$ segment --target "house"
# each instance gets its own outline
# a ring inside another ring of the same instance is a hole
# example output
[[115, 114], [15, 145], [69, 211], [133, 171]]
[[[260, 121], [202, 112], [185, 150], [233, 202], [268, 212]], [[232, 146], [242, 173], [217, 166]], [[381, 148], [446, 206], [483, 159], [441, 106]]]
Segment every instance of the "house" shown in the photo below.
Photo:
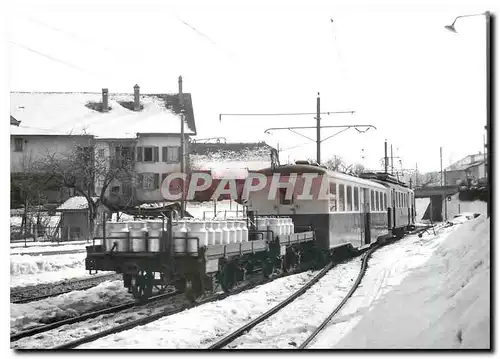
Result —
[[[209, 173], [212, 178], [212, 184], [210, 188], [201, 193], [197, 193], [196, 200], [205, 201], [210, 198], [220, 182], [222, 178], [231, 178], [235, 180], [238, 187], [238, 193], [241, 193], [242, 187], [249, 172], [255, 172], [264, 168], [279, 165], [279, 158], [277, 150], [264, 142], [250, 143], [197, 143], [193, 141], [190, 148], [190, 169], [194, 172], [202, 172]], [[229, 199], [223, 196], [221, 199]]]
[[446, 185], [473, 184], [485, 179], [486, 175], [486, 161], [485, 154], [479, 153], [474, 155], [470, 155], [451, 165], [445, 169], [445, 181]]
[[[13, 116], [18, 123], [11, 125], [11, 173], [13, 177], [25, 174], [30, 164], [45, 157], [49, 152], [60, 156], [79, 148], [92, 154], [92, 160], [107, 170], [126, 165], [130, 171], [128, 177], [114, 180], [106, 190], [106, 194], [114, 201], [125, 205], [140, 202], [153, 202], [163, 200], [159, 189], [161, 181], [168, 173], [180, 171], [181, 123], [184, 123], [185, 149], [189, 152], [189, 138], [196, 134], [196, 129], [191, 94], [187, 93], [182, 94], [183, 103], [181, 107], [179, 94], [141, 94], [139, 86], [135, 85], [133, 93], [109, 93], [108, 89], [102, 89], [102, 93], [24, 92], [11, 92], [11, 124]], [[95, 176], [94, 191], [96, 195], [100, 193], [105, 182], [103, 176]], [[52, 200], [61, 202], [68, 197], [54, 196]]]
[[[56, 212], [60, 212], [60, 228], [61, 232], [60, 237], [61, 240], [77, 240], [88, 239], [90, 232], [89, 230], [90, 226], [89, 217], [88, 202], [86, 198], [82, 196], [74, 196], [65, 201], [62, 205], [56, 208]], [[99, 223], [103, 213], [109, 216], [111, 213], [107, 207], [100, 203], [98, 197], [91, 197], [96, 206], [97, 210], [96, 223]]]

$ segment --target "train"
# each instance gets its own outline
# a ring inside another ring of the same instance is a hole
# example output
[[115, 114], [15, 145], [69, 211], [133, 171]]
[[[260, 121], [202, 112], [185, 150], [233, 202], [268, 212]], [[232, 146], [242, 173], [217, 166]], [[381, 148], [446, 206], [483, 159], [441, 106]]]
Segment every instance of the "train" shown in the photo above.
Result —
[[[329, 170], [324, 167], [309, 163], [298, 163], [265, 168], [257, 172], [268, 179], [268, 185], [276, 175], [281, 183], [275, 188], [276, 196], [271, 196], [269, 186], [249, 193], [245, 200], [239, 200], [247, 208], [244, 220], [239, 219], [192, 221], [177, 219], [171, 214], [160, 223], [155, 221], [141, 225], [132, 222], [127, 226], [136, 230], [103, 231], [102, 244], [88, 246], [85, 266], [90, 272], [105, 271], [114, 271], [123, 275], [124, 286], [138, 299], [145, 299], [153, 295], [155, 288], [161, 292], [172, 286], [192, 300], [221, 289], [226, 292], [230, 292], [250, 275], [263, 275], [266, 279], [279, 272], [293, 271], [298, 268], [321, 268], [338, 253], [359, 251], [379, 240], [391, 237], [401, 237], [415, 226], [415, 196], [410, 188], [387, 173], [365, 173], [357, 177]], [[290, 177], [294, 185], [289, 191]], [[306, 187], [313, 189], [304, 195]], [[110, 229], [118, 224], [108, 223]], [[232, 238], [229, 233], [240, 233]], [[223, 228], [218, 228], [222, 222]]]

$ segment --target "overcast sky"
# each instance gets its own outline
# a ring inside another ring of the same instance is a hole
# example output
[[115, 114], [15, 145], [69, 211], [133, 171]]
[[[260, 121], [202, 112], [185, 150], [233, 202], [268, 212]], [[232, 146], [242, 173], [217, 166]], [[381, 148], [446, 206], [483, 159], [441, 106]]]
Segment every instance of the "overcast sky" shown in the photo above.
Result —
[[[177, 92], [177, 77], [182, 74], [184, 91], [192, 94], [198, 138], [221, 136], [230, 141], [265, 141], [284, 150], [279, 154], [282, 162], [316, 157], [315, 142], [285, 130], [265, 134], [264, 130], [271, 127], [315, 125], [314, 115], [296, 117], [223, 117], [219, 124], [219, 113], [280, 113], [316, 111], [316, 95], [320, 91], [322, 111], [355, 110], [355, 115], [322, 116], [322, 125], [369, 124], [377, 127], [364, 133], [350, 129], [322, 143], [322, 161], [336, 155], [351, 163], [361, 163], [370, 168], [379, 168], [385, 138], [392, 144], [397, 167], [414, 168], [417, 163], [420, 171], [440, 170], [439, 147], [443, 147], [443, 166], [482, 150], [485, 118], [485, 21], [483, 16], [459, 19], [456, 24], [458, 35], [443, 29], [459, 15], [496, 11], [498, 6], [492, 1], [443, 1], [417, 5], [407, 1], [366, 4], [356, 1], [342, 2], [294, 1], [281, 2], [254, 1], [249, 5], [218, 2], [189, 2], [177, 3], [86, 1], [84, 5], [66, 1], [40, 4], [21, 3], [10, 8], [7, 36], [9, 86], [11, 91], [99, 91], [105, 86], [112, 92], [132, 92], [136, 82], [145, 93]], [[328, 137], [340, 129], [322, 129], [322, 137]], [[302, 134], [315, 138], [315, 130], [304, 130]]]

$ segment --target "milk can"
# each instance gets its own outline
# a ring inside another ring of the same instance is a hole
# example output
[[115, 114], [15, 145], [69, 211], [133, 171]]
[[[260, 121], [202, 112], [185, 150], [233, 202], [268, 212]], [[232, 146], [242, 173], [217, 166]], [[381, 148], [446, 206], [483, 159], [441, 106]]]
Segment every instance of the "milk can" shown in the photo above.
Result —
[[[271, 234], [270, 232], [269, 234], [271, 237], [271, 239], [275, 239], [273, 237], [280, 234], [279, 231], [279, 219], [277, 218], [273, 217], [269, 219], [269, 224], [268, 228], [274, 233]], [[268, 235], [268, 239], [270, 238]]]
[[292, 218], [289, 218], [289, 230], [290, 234], [294, 234], [294, 224]]
[[248, 240], [248, 229], [246, 225], [246, 221], [240, 221], [240, 227], [242, 234], [242, 242], [247, 242]]
[[205, 221], [205, 225], [207, 232], [207, 244], [210, 245], [214, 245], [215, 243], [215, 232], [213, 227], [215, 222], [213, 221]]
[[256, 224], [257, 230], [267, 230], [268, 222], [268, 218], [264, 217], [258, 217], [256, 220]]
[[242, 242], [242, 238], [241, 221], [235, 220], [234, 222], [233, 220], [235, 232], [235, 243], [240, 243]]
[[160, 252], [161, 248], [160, 243], [163, 227], [163, 222], [161, 221], [147, 221], [148, 235], [147, 241], [148, 247], [148, 251], [151, 252]]
[[115, 243], [116, 243], [115, 251], [120, 252], [129, 252], [129, 239], [128, 237], [129, 233], [128, 226], [126, 222], [116, 222], [112, 224], [112, 229], [110, 232], [110, 239], [109, 243], [110, 245], [108, 251], [112, 248]]
[[221, 220], [220, 223], [222, 224], [220, 224], [222, 232], [222, 244], [229, 244], [230, 242], [230, 232], [226, 221]]
[[146, 233], [147, 229], [146, 227], [146, 223], [141, 221], [134, 221], [132, 222], [128, 222], [129, 234], [130, 241], [129, 246], [131, 252], [146, 252]]
[[185, 254], [186, 252], [186, 241], [185, 237], [187, 236], [188, 229], [186, 226], [186, 222], [184, 221], [177, 221], [173, 227], [172, 232], [173, 230], [173, 237], [181, 237], [179, 238], [175, 238], [174, 241], [174, 253], [179, 254]]
[[213, 221], [212, 224], [214, 232], [214, 244], [217, 245], [221, 245], [223, 242], [223, 232], [221, 228], [221, 222], [219, 221]]
[[236, 243], [236, 231], [234, 225], [235, 223], [232, 221], [226, 221], [229, 234], [228, 237], [229, 243]]
[[207, 239], [208, 235], [207, 231], [205, 227], [205, 222], [196, 220], [190, 222], [190, 228], [188, 231], [188, 237], [198, 237], [196, 238], [192, 238], [188, 239], [187, 252], [191, 255], [196, 256], [198, 253], [198, 248], [205, 246], [207, 246]]

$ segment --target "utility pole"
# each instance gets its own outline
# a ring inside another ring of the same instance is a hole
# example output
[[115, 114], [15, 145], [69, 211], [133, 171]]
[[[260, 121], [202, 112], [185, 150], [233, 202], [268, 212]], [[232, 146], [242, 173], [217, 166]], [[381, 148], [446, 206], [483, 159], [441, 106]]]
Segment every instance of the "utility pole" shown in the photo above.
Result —
[[388, 171], [388, 156], [387, 149], [388, 151], [387, 144], [387, 140], [385, 140], [385, 147], [384, 164], [385, 172], [387, 175]]
[[[185, 142], [184, 135], [184, 122], [185, 116], [183, 99], [182, 82], [182, 76], [179, 76], [178, 80], [179, 92], [179, 103], [181, 114], [181, 140], [180, 138], [181, 143], [180, 148], [180, 167], [181, 173], [185, 173], [184, 142]], [[181, 198], [181, 218], [183, 218], [185, 210], [185, 200], [184, 195], [185, 185], [183, 180]]]
[[317, 121], [316, 130], [317, 134], [316, 138], [317, 154], [317, 162], [319, 166], [321, 163], [321, 137], [320, 116], [320, 94], [318, 91], [317, 102], [317, 112], [316, 117]]
[[418, 186], [418, 163], [416, 163], [415, 170], [415, 188], [419, 187]]
[[440, 181], [442, 187], [443, 185], [443, 172], [442, 155], [442, 147], [440, 147], [440, 166], [441, 172]]
[[393, 147], [391, 143], [391, 176], [393, 173], [394, 168], [393, 165]]

